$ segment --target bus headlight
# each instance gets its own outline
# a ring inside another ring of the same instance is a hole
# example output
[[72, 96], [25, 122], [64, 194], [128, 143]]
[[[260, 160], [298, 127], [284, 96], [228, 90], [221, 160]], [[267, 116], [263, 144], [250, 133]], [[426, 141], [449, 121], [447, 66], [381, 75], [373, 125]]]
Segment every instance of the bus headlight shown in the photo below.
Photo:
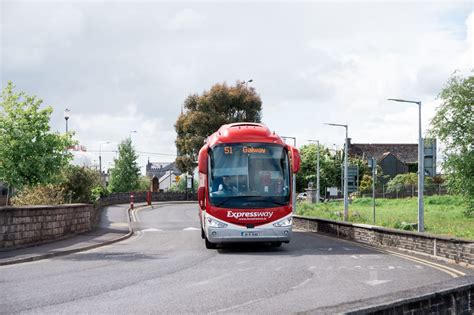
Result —
[[228, 225], [222, 222], [212, 218], [208, 217], [207, 216], [207, 221], [209, 226], [211, 227], [218, 228], [224, 228], [228, 226]]
[[278, 227], [286, 227], [291, 226], [292, 222], [292, 217], [287, 217], [289, 218], [286, 218], [273, 224], [273, 226]]

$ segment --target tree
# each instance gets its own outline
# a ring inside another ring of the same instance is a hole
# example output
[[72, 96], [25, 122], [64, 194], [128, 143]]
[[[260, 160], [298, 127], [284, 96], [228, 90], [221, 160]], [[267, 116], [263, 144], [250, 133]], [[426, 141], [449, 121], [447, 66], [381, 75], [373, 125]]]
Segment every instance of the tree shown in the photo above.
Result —
[[114, 160], [114, 166], [111, 171], [110, 186], [110, 191], [115, 192], [128, 192], [133, 191], [139, 188], [140, 169], [137, 163], [138, 156], [133, 148], [131, 139], [127, 137], [119, 146], [119, 158]]
[[446, 158], [443, 164], [443, 169], [446, 174], [447, 186], [452, 193], [460, 194], [465, 197], [469, 205], [468, 216], [474, 215], [474, 153], [473, 149], [474, 145], [474, 75], [463, 78], [455, 73], [449, 80], [444, 88], [441, 92], [438, 97], [442, 101], [436, 113], [431, 122], [431, 128], [430, 133], [434, 136], [438, 137], [446, 146], [445, 153]]
[[42, 100], [34, 96], [29, 96], [24, 92], [14, 93], [15, 85], [9, 81], [1, 95], [0, 108], [0, 181], [6, 183], [9, 188], [21, 188], [25, 185], [35, 185], [53, 182], [72, 157], [65, 149], [74, 143], [70, 136], [51, 132], [49, 123], [52, 110], [51, 106], [40, 110]]
[[359, 189], [361, 193], [366, 193], [372, 191], [373, 185], [372, 176], [365, 174], [364, 174], [361, 179]]
[[101, 185], [100, 173], [96, 170], [85, 167], [70, 165], [63, 170], [63, 174], [62, 187], [64, 188], [66, 200], [67, 202], [80, 203], [87, 203], [91, 202], [93, 198], [92, 189], [96, 187]]
[[[190, 192], [192, 191], [191, 188], [187, 188], [187, 183], [185, 177], [186, 176], [182, 176], [178, 183], [172, 186], [170, 189], [171, 192]], [[197, 190], [199, 185], [198, 181], [194, 181], [194, 191], [196, 191]]]
[[[321, 145], [320, 146], [320, 180], [321, 196], [324, 196], [324, 187], [339, 187], [341, 179], [341, 161], [335, 156], [331, 156], [328, 149]], [[300, 191], [307, 187], [309, 182], [313, 182], [313, 187], [316, 188], [316, 176], [317, 154], [317, 144], [308, 144], [310, 145], [305, 145], [300, 148], [301, 164], [300, 172], [297, 175], [297, 190]]]
[[149, 177], [145, 176], [141, 176], [139, 179], [139, 183], [138, 188], [139, 191], [150, 191], [151, 189], [151, 180]]
[[390, 192], [396, 192], [396, 193], [400, 192], [402, 188], [407, 187], [411, 187], [412, 193], [412, 198], [414, 195], [414, 189], [417, 185], [417, 180], [418, 178], [416, 173], [407, 173], [403, 174], [399, 174], [389, 181], [387, 185], [387, 191]]
[[245, 84], [237, 82], [235, 86], [228, 86], [226, 83], [213, 85], [210, 90], [205, 92], [201, 95], [194, 94], [187, 97], [184, 103], [184, 112], [180, 114], [175, 124], [175, 129], [177, 133], [176, 145], [178, 152], [176, 163], [179, 170], [184, 173], [192, 173], [195, 167], [198, 153], [206, 137], [217, 131], [220, 126], [225, 124], [237, 122], [260, 122], [262, 103], [260, 97], [253, 87], [247, 87]]

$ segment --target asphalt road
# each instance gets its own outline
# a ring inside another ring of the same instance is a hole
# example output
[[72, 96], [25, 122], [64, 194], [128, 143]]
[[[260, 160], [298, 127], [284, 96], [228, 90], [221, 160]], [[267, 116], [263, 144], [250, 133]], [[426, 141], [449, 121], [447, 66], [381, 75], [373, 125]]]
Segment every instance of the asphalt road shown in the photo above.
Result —
[[[206, 250], [200, 235], [196, 204], [176, 205], [157, 206], [139, 211], [136, 216], [138, 222], [133, 223], [136, 235], [125, 241], [86, 252], [29, 263], [0, 267], [0, 313], [192, 313], [291, 313], [319, 308], [417, 287], [450, 279], [449, 274], [422, 264], [314, 233], [295, 232], [291, 244], [285, 244], [280, 248], [265, 246], [234, 245], [214, 250]], [[123, 207], [113, 207], [108, 211], [124, 211]], [[123, 215], [117, 212], [108, 216]]]

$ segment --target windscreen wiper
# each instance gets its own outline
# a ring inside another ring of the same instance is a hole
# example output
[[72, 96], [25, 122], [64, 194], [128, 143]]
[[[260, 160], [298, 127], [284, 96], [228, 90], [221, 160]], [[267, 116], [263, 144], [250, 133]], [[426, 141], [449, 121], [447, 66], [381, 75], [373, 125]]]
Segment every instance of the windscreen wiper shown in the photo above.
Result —
[[238, 199], [247, 197], [251, 197], [253, 196], [243, 195], [236, 195], [238, 196], [234, 196], [228, 197], [223, 200], [214, 206], [218, 207], [222, 205], [228, 201], [232, 199], [236, 199], [238, 198]]

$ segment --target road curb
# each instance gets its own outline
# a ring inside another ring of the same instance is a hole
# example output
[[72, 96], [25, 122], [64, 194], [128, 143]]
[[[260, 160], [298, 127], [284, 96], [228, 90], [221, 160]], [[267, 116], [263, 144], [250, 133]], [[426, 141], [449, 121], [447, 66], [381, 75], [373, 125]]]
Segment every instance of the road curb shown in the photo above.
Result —
[[[3, 266], [35, 261], [68, 255], [71, 254], [89, 250], [108, 245], [125, 240], [131, 237], [134, 233], [131, 223], [130, 215], [132, 208], [127, 209], [128, 214], [128, 218], [129, 232], [126, 234], [117, 238], [99, 243], [69, 250], [61, 251], [53, 253], [46, 254], [34, 256], [15, 259], [4, 261], [0, 261], [0, 266]], [[140, 209], [146, 206], [141, 206], [134, 209]]]

